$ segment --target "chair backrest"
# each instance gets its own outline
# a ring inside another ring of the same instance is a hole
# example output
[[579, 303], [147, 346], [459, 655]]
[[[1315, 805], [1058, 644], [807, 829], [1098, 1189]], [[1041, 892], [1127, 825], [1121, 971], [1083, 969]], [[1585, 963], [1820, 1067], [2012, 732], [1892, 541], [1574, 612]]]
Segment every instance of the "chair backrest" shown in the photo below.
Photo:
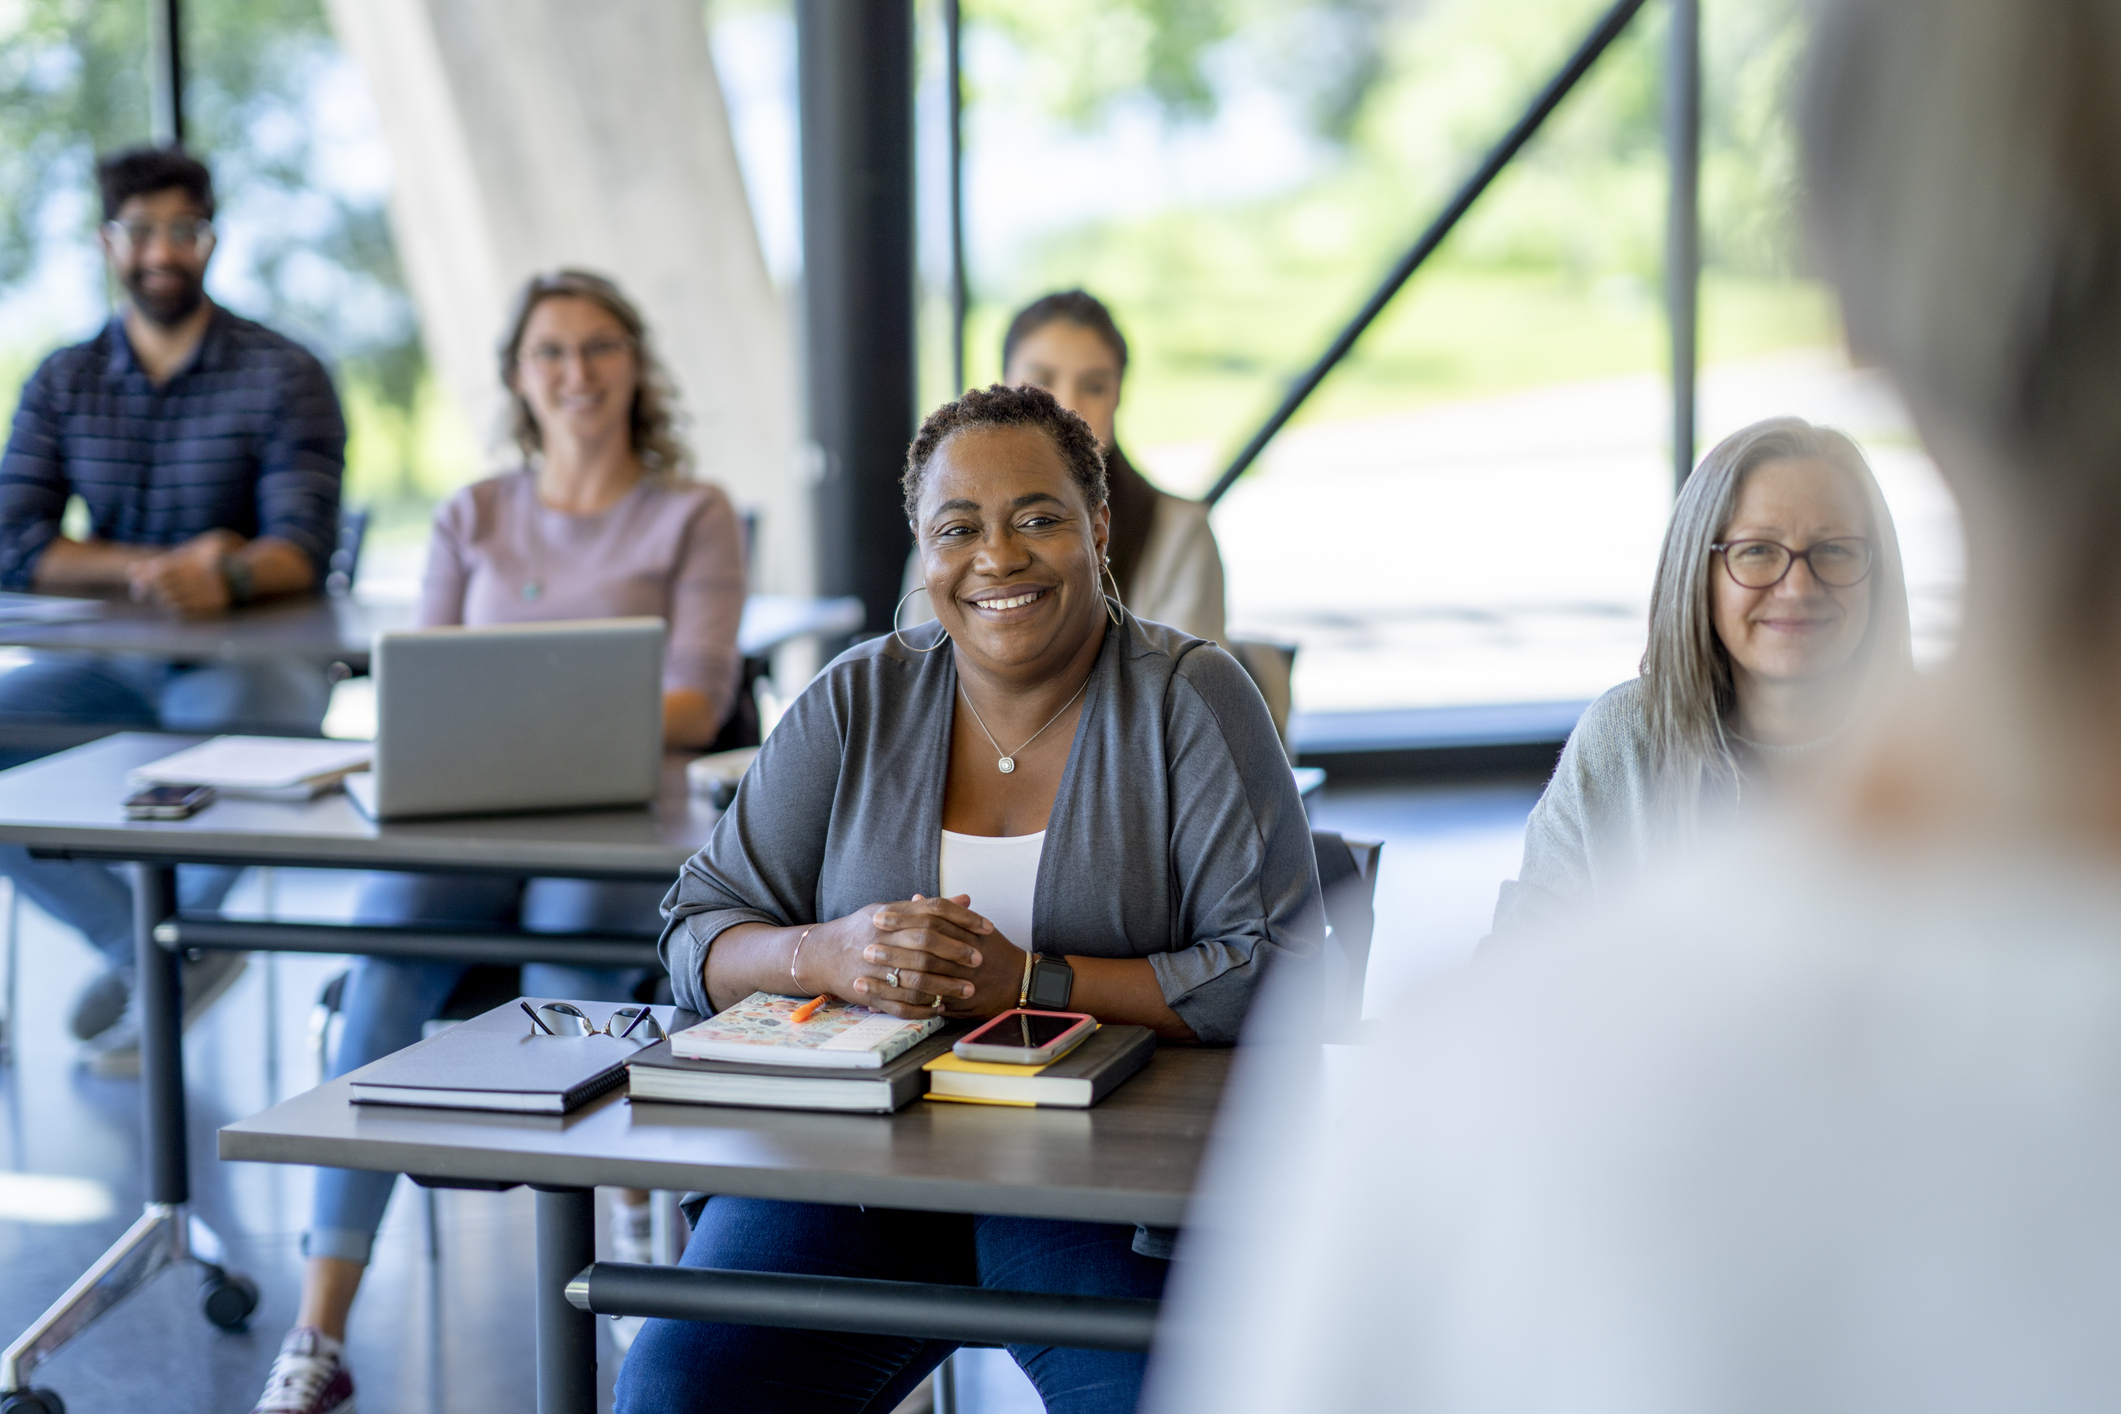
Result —
[[770, 678], [772, 669], [770, 657], [746, 656], [741, 661], [738, 689], [729, 712], [716, 738], [704, 751], [712, 753], [762, 745], [762, 719], [756, 694], [760, 680]]
[[1325, 955], [1324, 1001], [1328, 1026], [1353, 1026], [1361, 1020], [1364, 988], [1375, 923], [1375, 892], [1383, 842], [1348, 840], [1336, 832], [1313, 829], [1312, 838], [1322, 888], [1329, 933]]
[[1228, 646], [1232, 654], [1245, 669], [1261, 692], [1285, 749], [1293, 762], [1295, 758], [1290, 748], [1289, 725], [1293, 707], [1293, 669], [1298, 650], [1295, 645], [1256, 640], [1233, 640]]
[[350, 593], [356, 578], [363, 544], [371, 513], [364, 509], [350, 509], [342, 506], [340, 510], [337, 545], [330, 556], [325, 584], [326, 592], [334, 597], [344, 597]]

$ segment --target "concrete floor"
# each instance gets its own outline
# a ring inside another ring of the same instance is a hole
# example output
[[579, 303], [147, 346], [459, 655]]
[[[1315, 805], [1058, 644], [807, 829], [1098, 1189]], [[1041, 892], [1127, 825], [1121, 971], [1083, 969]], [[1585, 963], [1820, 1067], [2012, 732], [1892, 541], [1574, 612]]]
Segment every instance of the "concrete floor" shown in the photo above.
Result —
[[[246, 1411], [294, 1311], [310, 1184], [308, 1171], [214, 1160], [214, 1128], [316, 1083], [307, 1030], [314, 996], [343, 959], [255, 956], [246, 975], [187, 1036], [194, 1205], [229, 1243], [231, 1265], [258, 1280], [263, 1299], [247, 1333], [220, 1334], [200, 1317], [192, 1275], [171, 1271], [40, 1369], [36, 1378], [79, 1410]], [[77, 937], [25, 906], [19, 930], [21, 1028], [14, 1061], [0, 1072], [0, 1341], [12, 1338], [131, 1222], [140, 1204], [138, 1082], [95, 1079], [79, 1069], [63, 1020], [73, 994], [97, 964]], [[348, 1337], [364, 1409], [415, 1414], [532, 1407], [532, 1217], [529, 1193], [436, 1193], [438, 1259], [431, 1259], [424, 1191], [399, 1185]], [[1484, 931], [1498, 881], [1515, 873], [1525, 813], [1539, 792], [1537, 781], [1460, 785], [1330, 784], [1312, 810], [1319, 826], [1385, 842], [1366, 1010], [1377, 1012], [1394, 992], [1462, 958]], [[960, 1407], [967, 1414], [1018, 1414], [1039, 1404], [1004, 1352], [960, 1355]], [[282, 870], [268, 885], [280, 917], [343, 918], [351, 901], [350, 876]], [[263, 912], [267, 882], [250, 873], [230, 900], [234, 912]], [[599, 1363], [607, 1401], [618, 1361], [608, 1344]]]

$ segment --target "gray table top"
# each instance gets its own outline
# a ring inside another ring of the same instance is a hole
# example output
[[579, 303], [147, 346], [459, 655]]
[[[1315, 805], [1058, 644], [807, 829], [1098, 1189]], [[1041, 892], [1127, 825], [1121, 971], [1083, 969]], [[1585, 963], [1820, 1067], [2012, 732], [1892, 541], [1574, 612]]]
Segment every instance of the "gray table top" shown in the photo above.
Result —
[[409, 623], [410, 606], [368, 604], [351, 598], [300, 596], [261, 603], [217, 618], [185, 619], [161, 607], [115, 598], [105, 600], [97, 617], [48, 622], [0, 618], [0, 644], [66, 651], [147, 654], [173, 661], [202, 662], [294, 657], [320, 663], [341, 662], [365, 671], [374, 634]]
[[223, 798], [184, 822], [138, 822], [125, 820], [126, 771], [206, 739], [199, 736], [122, 733], [0, 773], [0, 841], [90, 857], [143, 861], [419, 870], [456, 870], [610, 878], [673, 879], [681, 863], [703, 844], [719, 813], [687, 790], [683, 757], [666, 758], [661, 795], [648, 807], [375, 823], [340, 792], [298, 803]]
[[568, 1186], [616, 1185], [832, 1203], [1165, 1226], [1180, 1226], [1231, 1060], [1231, 1051], [1165, 1046], [1145, 1069], [1091, 1110], [1030, 1109], [919, 1100], [889, 1117], [642, 1102], [610, 1095], [563, 1119], [351, 1104], [348, 1079], [336, 1080], [218, 1131], [220, 1159], [374, 1169], [456, 1179]]
[[[302, 596], [255, 605], [218, 618], [187, 620], [161, 608], [115, 598], [105, 600], [97, 617], [48, 622], [0, 617], [0, 645], [63, 651], [147, 654], [173, 661], [199, 662], [291, 657], [321, 663], [342, 662], [359, 672], [366, 670], [375, 633], [411, 626], [413, 605], [315, 596]], [[763, 655], [789, 640], [806, 635], [844, 635], [862, 627], [864, 612], [860, 599], [754, 595], [746, 599], [738, 646], [747, 657]]]

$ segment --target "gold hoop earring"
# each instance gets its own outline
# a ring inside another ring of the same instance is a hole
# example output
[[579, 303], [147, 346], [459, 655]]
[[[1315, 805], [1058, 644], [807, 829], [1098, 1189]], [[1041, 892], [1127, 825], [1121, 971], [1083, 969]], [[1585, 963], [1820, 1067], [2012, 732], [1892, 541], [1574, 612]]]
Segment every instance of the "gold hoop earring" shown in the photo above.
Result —
[[932, 647], [924, 649], [914, 647], [904, 639], [898, 621], [905, 602], [915, 594], [925, 592], [925, 586], [919, 586], [903, 595], [894, 608], [893, 625], [891, 635], [906, 651], [916, 653], [928, 653], [936, 651], [950, 644], [951, 640], [947, 631], [944, 632], [940, 641]]
[[1108, 556], [1101, 561], [1101, 568], [1105, 582], [1110, 584], [1112, 593], [1106, 602], [1106, 610], [1108, 618], [1115, 627], [1124, 627], [1120, 613], [1115, 612], [1114, 605], [1118, 604], [1123, 610], [1124, 606], [1115, 577], [1112, 571]]

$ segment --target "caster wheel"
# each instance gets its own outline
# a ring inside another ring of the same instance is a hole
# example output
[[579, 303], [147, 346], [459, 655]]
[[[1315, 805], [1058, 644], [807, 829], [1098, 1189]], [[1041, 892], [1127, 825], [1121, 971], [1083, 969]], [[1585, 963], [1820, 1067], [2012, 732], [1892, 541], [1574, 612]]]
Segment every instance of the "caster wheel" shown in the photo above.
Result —
[[0, 1414], [65, 1414], [65, 1404], [56, 1392], [46, 1389], [30, 1389], [10, 1392], [0, 1396]]
[[234, 1331], [244, 1329], [248, 1317], [256, 1308], [260, 1300], [258, 1286], [249, 1277], [216, 1269], [208, 1272], [201, 1285], [201, 1311], [211, 1323], [224, 1330]]

